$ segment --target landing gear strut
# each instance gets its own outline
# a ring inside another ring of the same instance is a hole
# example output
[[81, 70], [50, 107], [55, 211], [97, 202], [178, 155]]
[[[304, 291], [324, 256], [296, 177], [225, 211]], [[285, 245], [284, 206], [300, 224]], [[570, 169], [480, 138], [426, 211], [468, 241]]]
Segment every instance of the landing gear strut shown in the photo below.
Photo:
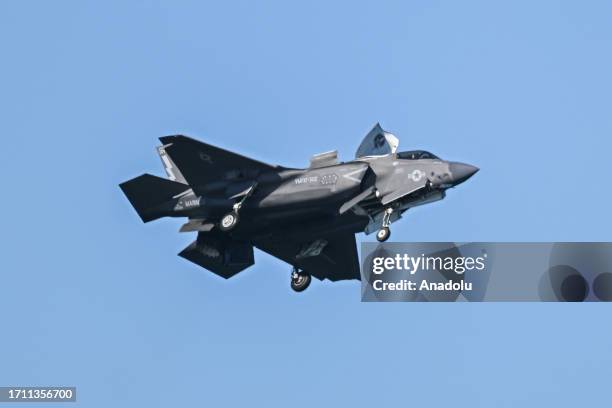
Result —
[[237, 224], [239, 220], [239, 216], [238, 214], [243, 204], [248, 197], [250, 197], [253, 192], [257, 186], [257, 183], [254, 183], [246, 192], [240, 201], [236, 203], [232, 206], [233, 211], [223, 216], [219, 224], [220, 230], [224, 232], [228, 231], [234, 228]]
[[291, 287], [294, 291], [298, 292], [302, 292], [308, 287], [311, 282], [311, 275], [300, 270], [294, 267], [291, 274]]
[[391, 232], [389, 227], [391, 214], [393, 213], [393, 209], [391, 208], [387, 208], [383, 216], [382, 224], [382, 228], [377, 232], [376, 237], [379, 242], [385, 242], [390, 236]]

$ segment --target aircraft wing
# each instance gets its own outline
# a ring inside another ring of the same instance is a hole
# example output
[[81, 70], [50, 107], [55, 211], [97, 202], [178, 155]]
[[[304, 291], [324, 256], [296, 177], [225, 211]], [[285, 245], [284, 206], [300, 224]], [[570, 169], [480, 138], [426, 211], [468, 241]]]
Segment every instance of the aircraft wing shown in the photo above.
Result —
[[314, 241], [302, 242], [297, 239], [284, 237], [280, 240], [257, 240], [254, 244], [257, 248], [301, 269], [315, 277], [321, 280], [326, 279], [333, 281], [353, 279], [360, 279], [360, 270], [355, 237], [353, 233], [341, 233], [333, 235], [324, 236]]
[[276, 170], [278, 166], [273, 166], [199, 141], [182, 135], [160, 137], [165, 152], [170, 158], [190, 186], [197, 192], [201, 187], [216, 181], [232, 179], [238, 180], [245, 179], [253, 179], [260, 173]]

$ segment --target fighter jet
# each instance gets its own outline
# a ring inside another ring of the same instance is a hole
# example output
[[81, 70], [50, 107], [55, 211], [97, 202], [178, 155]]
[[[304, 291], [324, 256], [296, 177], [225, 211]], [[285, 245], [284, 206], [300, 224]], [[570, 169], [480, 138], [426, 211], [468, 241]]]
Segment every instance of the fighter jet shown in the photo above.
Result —
[[390, 237], [390, 226], [410, 208], [444, 199], [447, 190], [467, 180], [479, 170], [470, 164], [446, 161], [425, 150], [397, 151], [399, 139], [376, 124], [362, 141], [352, 161], [339, 162], [336, 150], [311, 156], [309, 167], [300, 169], [267, 164], [181, 135], [161, 137], [158, 152], [168, 177], [163, 179], [147, 173], [119, 185], [144, 223], [163, 217], [187, 217], [187, 222], [179, 228], [181, 232], [197, 232], [197, 238], [178, 255], [226, 279], [233, 276], [254, 264], [254, 246], [292, 265], [290, 280], [292, 289], [300, 293], [309, 286], [312, 277], [334, 281], [360, 278], [355, 232], [376, 233], [377, 241], [384, 242]]

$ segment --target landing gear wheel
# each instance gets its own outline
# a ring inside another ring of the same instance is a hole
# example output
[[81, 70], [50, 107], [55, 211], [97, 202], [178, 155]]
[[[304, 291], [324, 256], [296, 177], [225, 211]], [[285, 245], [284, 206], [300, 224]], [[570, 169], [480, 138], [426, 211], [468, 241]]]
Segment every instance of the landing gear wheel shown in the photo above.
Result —
[[308, 287], [311, 282], [311, 275], [304, 272], [298, 272], [294, 269], [291, 276], [291, 287], [294, 291], [298, 292], [302, 292]]
[[238, 222], [239, 221], [239, 217], [237, 212], [231, 212], [223, 216], [219, 224], [219, 228], [223, 231], [228, 231], [234, 228]]
[[383, 227], [377, 232], [376, 237], [379, 242], [383, 242], [387, 241], [390, 236], [391, 233], [389, 227]]

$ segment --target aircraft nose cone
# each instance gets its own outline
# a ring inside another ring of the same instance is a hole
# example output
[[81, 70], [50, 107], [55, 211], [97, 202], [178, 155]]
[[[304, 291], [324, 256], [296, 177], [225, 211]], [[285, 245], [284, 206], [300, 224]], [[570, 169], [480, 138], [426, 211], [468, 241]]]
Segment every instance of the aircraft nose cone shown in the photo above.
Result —
[[475, 174], [475, 173], [479, 171], [479, 168], [471, 165], [457, 162], [450, 162], [449, 168], [451, 173], [452, 181], [453, 185], [457, 185], [465, 181]]

